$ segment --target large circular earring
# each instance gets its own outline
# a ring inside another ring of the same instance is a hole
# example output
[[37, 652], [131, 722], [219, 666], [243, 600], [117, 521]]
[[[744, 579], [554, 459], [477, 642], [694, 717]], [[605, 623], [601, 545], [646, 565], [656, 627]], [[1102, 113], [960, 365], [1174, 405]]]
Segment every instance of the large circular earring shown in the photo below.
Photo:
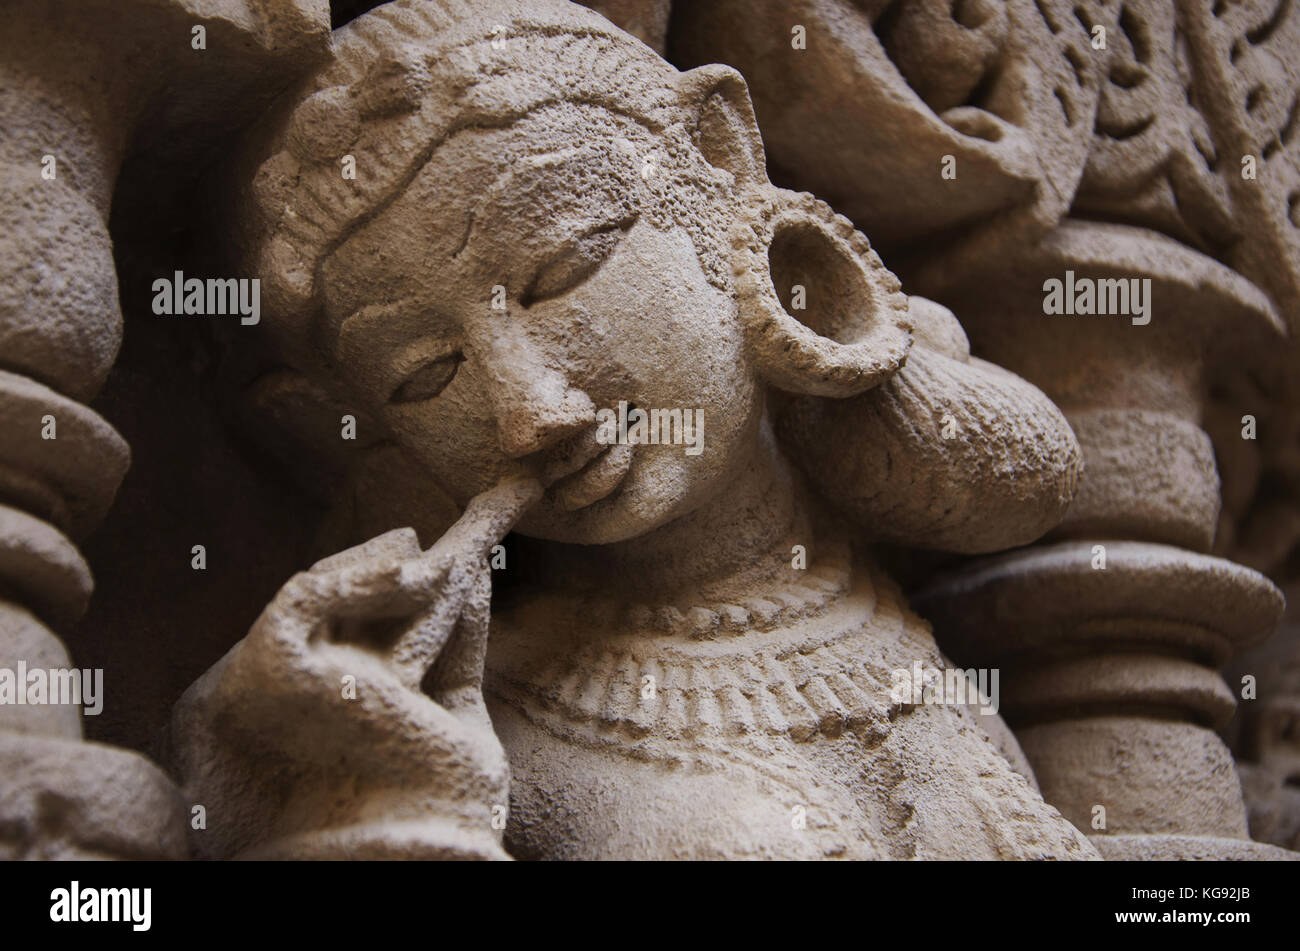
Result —
[[907, 300], [898, 281], [851, 222], [811, 195], [768, 186], [756, 190], [761, 197], [750, 206], [756, 210], [738, 222], [732, 232], [733, 264], [739, 308], [750, 355], [763, 379], [791, 393], [840, 398], [856, 395], [881, 384], [902, 366], [911, 344], [911, 325]]

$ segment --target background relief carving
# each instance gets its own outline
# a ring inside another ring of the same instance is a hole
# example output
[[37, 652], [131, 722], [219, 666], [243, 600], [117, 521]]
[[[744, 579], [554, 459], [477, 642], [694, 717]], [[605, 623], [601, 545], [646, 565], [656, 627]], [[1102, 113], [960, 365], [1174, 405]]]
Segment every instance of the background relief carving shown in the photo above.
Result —
[[590, 0], [121, 0], [13, 1], [0, 8], [0, 191], [0, 857], [50, 859], [1291, 859], [1300, 854], [1300, 637], [1283, 595], [1300, 579], [1300, 434], [1294, 334], [1300, 329], [1300, 14], [1289, 0]]

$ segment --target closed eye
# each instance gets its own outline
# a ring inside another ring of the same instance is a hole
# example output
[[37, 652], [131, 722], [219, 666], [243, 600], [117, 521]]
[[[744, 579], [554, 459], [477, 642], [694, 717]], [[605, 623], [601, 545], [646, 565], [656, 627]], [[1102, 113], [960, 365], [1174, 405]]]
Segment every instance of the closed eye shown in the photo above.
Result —
[[592, 230], [568, 243], [536, 272], [520, 299], [521, 306], [528, 307], [538, 301], [557, 296], [573, 288], [592, 275], [612, 252], [635, 219], [629, 219]]
[[397, 387], [389, 397], [389, 402], [399, 404], [425, 401], [437, 396], [453, 379], [464, 356], [458, 352], [423, 364], [407, 376]]

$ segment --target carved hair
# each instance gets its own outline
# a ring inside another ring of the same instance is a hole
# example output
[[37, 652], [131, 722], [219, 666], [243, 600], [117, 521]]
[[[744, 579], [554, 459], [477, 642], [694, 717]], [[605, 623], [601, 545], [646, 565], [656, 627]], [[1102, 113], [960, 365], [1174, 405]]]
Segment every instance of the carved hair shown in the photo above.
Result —
[[[291, 351], [301, 347], [320, 308], [318, 275], [321, 262], [353, 233], [397, 198], [443, 142], [463, 128], [506, 126], [551, 103], [593, 104], [633, 120], [661, 138], [656, 176], [643, 185], [652, 198], [643, 211], [652, 224], [682, 226], [690, 233], [709, 281], [722, 289], [730, 279], [722, 198], [736, 186], [732, 175], [710, 164], [693, 140], [705, 90], [642, 44], [588, 10], [557, 0], [536, 0], [521, 13], [519, 4], [485, 0], [397, 0], [374, 10], [336, 31], [333, 60], [283, 105], [236, 169], [237, 180], [249, 183], [236, 197], [236, 258], [263, 281], [264, 311]], [[364, 174], [344, 179], [338, 162], [349, 153], [364, 162]], [[709, 67], [712, 81], [729, 68]]]

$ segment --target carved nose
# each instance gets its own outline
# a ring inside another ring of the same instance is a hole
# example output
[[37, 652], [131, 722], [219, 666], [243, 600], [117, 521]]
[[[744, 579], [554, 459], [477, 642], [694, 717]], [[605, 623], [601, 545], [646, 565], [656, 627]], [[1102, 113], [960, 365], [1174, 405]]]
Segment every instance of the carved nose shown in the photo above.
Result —
[[492, 376], [490, 389], [501, 449], [508, 455], [517, 458], [537, 452], [594, 424], [596, 408], [585, 392], [571, 386], [567, 377], [523, 328], [496, 325], [482, 330], [474, 342]]
[[[521, 457], [537, 452], [591, 426], [595, 419], [595, 407], [589, 397], [581, 391], [570, 388], [561, 380], [560, 387], [541, 385], [536, 390], [550, 390], [549, 393], [531, 392], [500, 400], [498, 414], [499, 439], [503, 451], [512, 457]], [[559, 399], [554, 398], [557, 388], [562, 392]]]

